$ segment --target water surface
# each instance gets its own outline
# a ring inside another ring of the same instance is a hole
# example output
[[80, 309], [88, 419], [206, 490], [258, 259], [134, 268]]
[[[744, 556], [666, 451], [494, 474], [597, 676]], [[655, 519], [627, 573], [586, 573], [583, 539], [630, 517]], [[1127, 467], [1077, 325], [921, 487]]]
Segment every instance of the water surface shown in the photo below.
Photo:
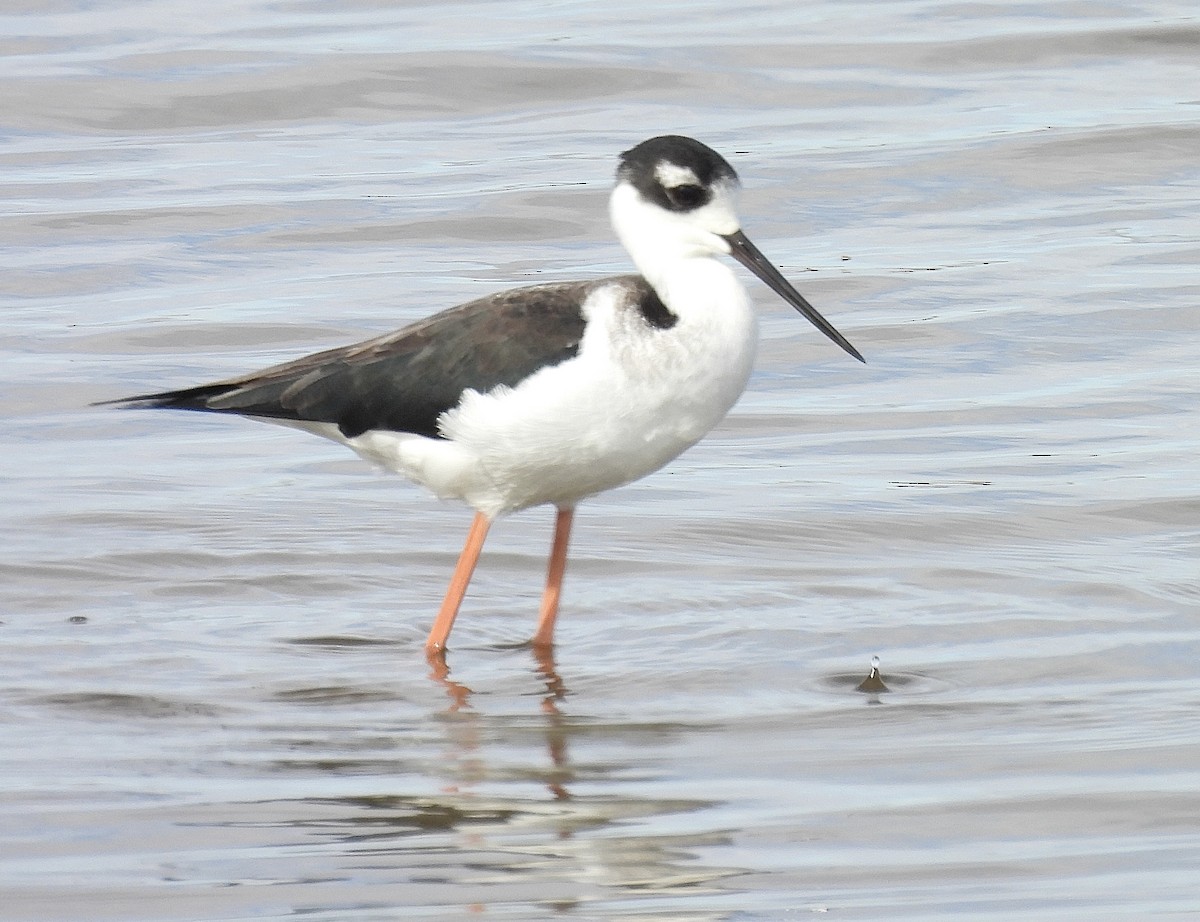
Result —
[[[1117, 919], [1200, 916], [1200, 754], [1197, 387], [1200, 22], [1187, 4], [766, 3], [737, 9], [704, 0], [687, 4], [387, 4], [110, 2], [15, 6], [3, 14], [2, 256], [0, 675], [0, 917], [21, 920], [532, 918], [675, 920], [881, 919]], [[504, 286], [628, 271], [605, 217], [615, 153], [666, 131], [696, 135], [725, 153], [744, 177], [744, 228], [869, 359], [853, 363], [758, 285], [763, 345], [747, 396], [709, 439], [658, 474], [581, 507], [554, 662], [519, 647], [532, 629], [552, 516], [534, 509], [496, 527], [456, 631], [448, 677], [429, 677], [420, 649], [470, 516], [303, 434], [236, 420], [89, 408], [92, 401], [217, 378], [380, 332]], [[856, 692], [877, 654], [889, 692]]]

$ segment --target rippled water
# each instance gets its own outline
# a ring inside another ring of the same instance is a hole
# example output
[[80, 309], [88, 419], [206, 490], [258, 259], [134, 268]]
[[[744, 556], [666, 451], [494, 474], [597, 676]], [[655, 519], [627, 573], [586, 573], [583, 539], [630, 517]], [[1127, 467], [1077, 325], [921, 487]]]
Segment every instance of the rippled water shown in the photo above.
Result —
[[[77, 2], [8, 5], [0, 17], [3, 312], [0, 615], [0, 917], [15, 920], [522, 918], [684, 920], [1200, 918], [1200, 627], [1196, 334], [1200, 331], [1200, 20], [1188, 3], [477, 4]], [[532, 631], [551, 517], [535, 509], [496, 527], [455, 635], [448, 678], [429, 677], [420, 649], [470, 517], [316, 439], [244, 421], [90, 408], [91, 401], [209, 380], [376, 333], [503, 286], [628, 271], [605, 218], [615, 153], [666, 130], [696, 135], [726, 153], [743, 175], [745, 229], [869, 359], [853, 363], [759, 287], [764, 344], [748, 394], [717, 433], [659, 474], [581, 507], [555, 663], [516, 645]], [[877, 654], [888, 692], [856, 692]]]

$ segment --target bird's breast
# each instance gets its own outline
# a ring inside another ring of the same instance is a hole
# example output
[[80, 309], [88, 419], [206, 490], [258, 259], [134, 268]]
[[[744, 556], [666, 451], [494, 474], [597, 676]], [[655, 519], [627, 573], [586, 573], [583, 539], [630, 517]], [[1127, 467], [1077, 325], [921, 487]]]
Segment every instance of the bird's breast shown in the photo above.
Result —
[[493, 504], [503, 512], [547, 502], [566, 504], [636, 479], [661, 467], [704, 436], [723, 417], [744, 389], [754, 354], [755, 331], [752, 313], [744, 303], [722, 314], [681, 310], [678, 322], [667, 327], [650, 324], [630, 304], [620, 285], [594, 293], [586, 308], [588, 321], [578, 354], [570, 360], [542, 369], [513, 388], [498, 388], [483, 394], [467, 390], [459, 404], [441, 417], [442, 433], [478, 459], [479, 470], [494, 492]]

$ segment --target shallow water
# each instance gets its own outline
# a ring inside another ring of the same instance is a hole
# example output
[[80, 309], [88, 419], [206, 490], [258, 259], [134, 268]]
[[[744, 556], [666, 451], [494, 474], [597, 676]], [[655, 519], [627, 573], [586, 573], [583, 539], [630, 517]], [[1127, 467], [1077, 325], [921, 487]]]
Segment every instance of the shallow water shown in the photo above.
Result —
[[[1187, 4], [772, 3], [736, 9], [705, 0], [686, 4], [313, 4], [57, 3], [8, 7], [3, 22], [3, 306], [0, 645], [0, 918], [27, 920], [517, 918], [743, 920], [798, 918], [964, 920], [1200, 918], [1200, 756], [1197, 371], [1200, 151], [1200, 22]], [[420, 649], [470, 517], [310, 436], [236, 420], [91, 408], [91, 401], [205, 381], [383, 331], [503, 286], [628, 271], [604, 217], [615, 153], [665, 130], [696, 135], [726, 153], [743, 176], [745, 229], [868, 358], [865, 368], [840, 353], [759, 286], [763, 348], [747, 395], [718, 431], [663, 472], [581, 507], [554, 663], [518, 646], [532, 629], [552, 517], [534, 509], [496, 527], [457, 629], [447, 678], [429, 677]], [[876, 654], [889, 692], [857, 692]]]

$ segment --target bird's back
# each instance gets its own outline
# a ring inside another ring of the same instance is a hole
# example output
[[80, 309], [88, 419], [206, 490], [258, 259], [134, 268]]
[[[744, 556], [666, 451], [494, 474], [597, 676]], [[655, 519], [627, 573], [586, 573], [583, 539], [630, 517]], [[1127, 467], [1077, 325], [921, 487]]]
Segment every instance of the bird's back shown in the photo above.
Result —
[[[438, 417], [457, 403], [466, 388], [485, 393], [500, 385], [514, 386], [540, 368], [555, 365], [577, 355], [585, 324], [579, 307], [593, 289], [615, 280], [603, 279], [594, 281], [555, 283], [509, 290], [448, 309], [398, 331], [347, 346], [320, 352], [248, 375], [196, 387], [136, 396], [118, 402], [132, 405], [236, 414], [288, 422], [332, 423], [346, 439], [370, 430], [405, 432], [439, 438]], [[635, 277], [620, 280], [645, 283]]]

